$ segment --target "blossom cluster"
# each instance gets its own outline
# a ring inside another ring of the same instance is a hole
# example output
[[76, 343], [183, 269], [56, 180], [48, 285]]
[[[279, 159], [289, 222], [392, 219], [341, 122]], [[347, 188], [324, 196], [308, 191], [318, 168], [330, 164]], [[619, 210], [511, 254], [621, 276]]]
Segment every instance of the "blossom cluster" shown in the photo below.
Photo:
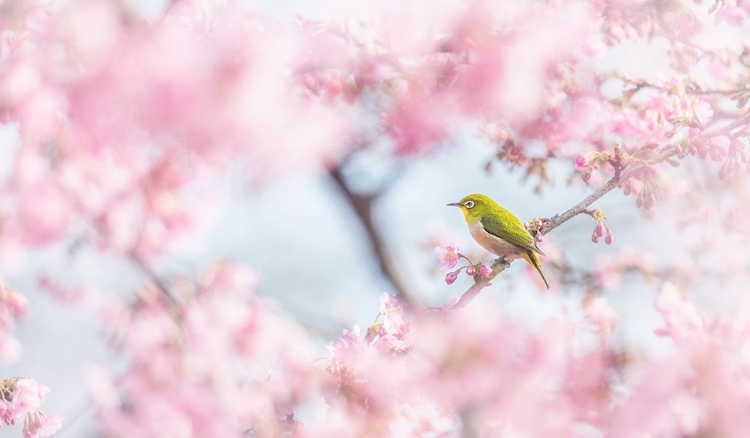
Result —
[[480, 262], [474, 263], [469, 259], [458, 251], [458, 247], [453, 245], [435, 247], [435, 252], [440, 261], [440, 270], [452, 269], [458, 264], [459, 258], [464, 258], [470, 263], [458, 269], [447, 273], [444, 281], [448, 284], [454, 283], [461, 271], [465, 269], [468, 276], [476, 278], [489, 278], [492, 274], [492, 268]]
[[[475, 432], [482, 436], [528, 435], [587, 436], [631, 436], [635, 434], [678, 436], [710, 431], [729, 436], [740, 436], [749, 430], [743, 412], [750, 398], [744, 378], [740, 384], [735, 380], [747, 366], [740, 353], [747, 347], [748, 318], [743, 306], [736, 314], [719, 318], [703, 315], [670, 284], [665, 282], [654, 303], [665, 323], [655, 334], [671, 338], [675, 349], [662, 359], [625, 361], [609, 339], [619, 326], [616, 317], [604, 298], [592, 298], [584, 304], [586, 320], [563, 315], [546, 322], [535, 332], [489, 308], [477, 307], [437, 313], [408, 313], [407, 323], [385, 332], [383, 338], [361, 336], [357, 331], [344, 334], [332, 347], [330, 372], [337, 378], [336, 392], [326, 398], [332, 411], [344, 410], [349, 416], [336, 412], [334, 419], [348, 418], [344, 425], [357, 436], [376, 434], [383, 436], [460, 436]], [[583, 338], [592, 335], [602, 342], [580, 344]], [[397, 349], [387, 342], [388, 337], [402, 339]], [[403, 412], [410, 414], [409, 428], [404, 429]], [[543, 408], [546, 415], [540, 417], [534, 413]]]
[[142, 290], [135, 303], [110, 303], [101, 308], [102, 316], [108, 323], [111, 345], [129, 359], [129, 368], [123, 373], [114, 373], [98, 366], [88, 372], [89, 384], [102, 429], [107, 435], [139, 437], [154, 436], [242, 436], [244, 430], [253, 430], [256, 436], [278, 436], [296, 428], [294, 411], [319, 391], [321, 378], [313, 362], [311, 342], [305, 330], [273, 304], [253, 295], [257, 285], [257, 274], [245, 266], [223, 263], [208, 269], [196, 282], [181, 281], [169, 286], [181, 297], [179, 302], [166, 301], [164, 295], [149, 289]]
[[3, 423], [10, 425], [23, 421], [23, 434], [24, 438], [44, 437], [52, 435], [62, 427], [62, 418], [59, 414], [47, 417], [39, 410], [46, 396], [50, 389], [30, 378], [22, 378], [16, 377], [0, 380], [0, 417]]

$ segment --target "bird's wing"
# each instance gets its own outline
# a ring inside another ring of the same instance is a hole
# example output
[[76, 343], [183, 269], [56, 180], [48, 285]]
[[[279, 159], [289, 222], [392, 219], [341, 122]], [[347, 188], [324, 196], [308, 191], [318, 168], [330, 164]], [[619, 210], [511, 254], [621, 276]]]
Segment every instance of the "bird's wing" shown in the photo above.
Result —
[[508, 224], [501, 221], [492, 216], [487, 215], [480, 218], [480, 222], [485, 231], [501, 239], [544, 256], [541, 250], [537, 246], [535, 240], [532, 236], [520, 221]]

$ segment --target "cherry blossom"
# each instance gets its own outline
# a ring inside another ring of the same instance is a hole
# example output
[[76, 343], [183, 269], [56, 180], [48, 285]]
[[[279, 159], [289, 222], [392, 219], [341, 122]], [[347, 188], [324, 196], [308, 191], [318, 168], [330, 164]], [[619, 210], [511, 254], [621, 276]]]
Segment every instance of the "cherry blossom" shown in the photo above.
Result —
[[435, 252], [440, 260], [440, 270], [452, 269], [458, 263], [459, 257], [458, 247], [454, 245], [447, 246], [439, 246], [435, 248]]

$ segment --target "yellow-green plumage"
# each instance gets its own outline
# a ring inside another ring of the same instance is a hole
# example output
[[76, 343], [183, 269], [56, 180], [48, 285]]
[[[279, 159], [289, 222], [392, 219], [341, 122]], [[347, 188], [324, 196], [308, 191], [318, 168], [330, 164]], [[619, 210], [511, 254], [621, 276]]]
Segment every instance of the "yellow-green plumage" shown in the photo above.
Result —
[[459, 207], [463, 213], [472, 236], [483, 248], [499, 257], [509, 260], [522, 258], [535, 267], [541, 276], [548, 289], [550, 287], [542, 270], [538, 255], [544, 255], [538, 247], [534, 238], [517, 217], [490, 198], [481, 194], [473, 194], [464, 197], [461, 201], [447, 205]]

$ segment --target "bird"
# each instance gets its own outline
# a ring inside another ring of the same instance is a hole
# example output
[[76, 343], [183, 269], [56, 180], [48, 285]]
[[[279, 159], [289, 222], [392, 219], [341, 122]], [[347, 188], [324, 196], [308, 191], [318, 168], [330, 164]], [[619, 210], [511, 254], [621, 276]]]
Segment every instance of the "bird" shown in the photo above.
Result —
[[537, 245], [536, 240], [526, 228], [520, 219], [486, 195], [476, 193], [465, 196], [458, 202], [450, 203], [446, 205], [458, 207], [462, 212], [471, 234], [475, 241], [486, 250], [494, 254], [506, 263], [515, 259], [522, 258], [536, 268], [548, 289], [551, 288], [542, 270], [541, 264], [538, 256], [544, 254]]

